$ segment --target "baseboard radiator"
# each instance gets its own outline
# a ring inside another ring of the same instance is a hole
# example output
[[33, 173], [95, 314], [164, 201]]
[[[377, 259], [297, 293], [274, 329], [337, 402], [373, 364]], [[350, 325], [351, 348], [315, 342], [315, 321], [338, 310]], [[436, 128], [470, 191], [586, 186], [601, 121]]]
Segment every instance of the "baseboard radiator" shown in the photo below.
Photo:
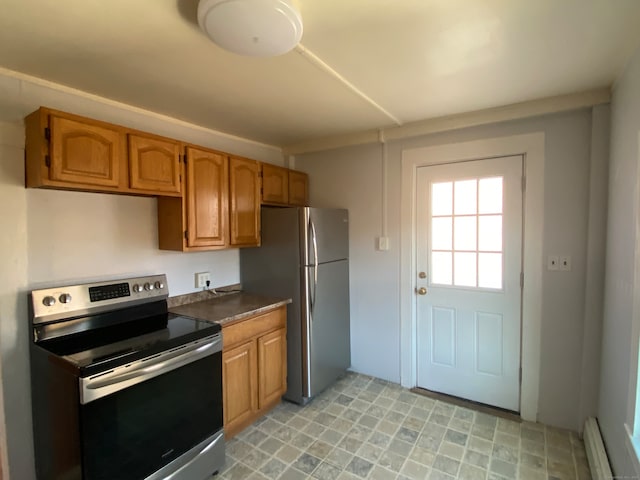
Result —
[[611, 480], [613, 477], [608, 458], [597, 421], [593, 416], [586, 419], [585, 424], [583, 437], [590, 470], [593, 480]]

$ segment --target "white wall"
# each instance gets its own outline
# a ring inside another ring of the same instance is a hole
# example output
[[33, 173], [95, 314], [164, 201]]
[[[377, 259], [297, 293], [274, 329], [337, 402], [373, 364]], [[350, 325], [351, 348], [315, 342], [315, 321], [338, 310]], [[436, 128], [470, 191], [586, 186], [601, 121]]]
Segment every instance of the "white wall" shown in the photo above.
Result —
[[[545, 132], [544, 254], [567, 254], [573, 257], [572, 272], [543, 272], [542, 351], [539, 407], [539, 421], [580, 431], [584, 416], [579, 410], [582, 377], [597, 382], [597, 372], [587, 371], [582, 360], [585, 327], [585, 283], [590, 196], [606, 182], [606, 175], [590, 179], [592, 120], [591, 109], [574, 112], [480, 127], [392, 142], [388, 147], [388, 212], [391, 249], [385, 252], [375, 250], [374, 238], [381, 232], [381, 147], [375, 144], [296, 156], [296, 168], [310, 174], [311, 203], [317, 206], [342, 206], [350, 210], [350, 244], [352, 339], [352, 363], [354, 370], [398, 382], [400, 377], [399, 303], [401, 150], [535, 132]], [[600, 136], [605, 135], [609, 128], [606, 119], [593, 124]], [[604, 215], [604, 205], [592, 201], [596, 217]], [[597, 242], [591, 254], [603, 257], [602, 245], [598, 249]], [[591, 401], [584, 410], [593, 416], [595, 407]], [[602, 292], [602, 278], [594, 278], [595, 282]], [[606, 162], [606, 153], [598, 152], [599, 160]]]
[[612, 466], [616, 475], [636, 478], [629, 453], [625, 447], [625, 422], [633, 429], [634, 404], [638, 362], [638, 334], [640, 327], [640, 266], [639, 230], [640, 212], [638, 205], [640, 190], [638, 185], [640, 154], [640, 49], [638, 49], [614, 87], [611, 108], [611, 128], [610, 169], [605, 302], [603, 328], [600, 397], [598, 418]]
[[27, 197], [24, 182], [23, 128], [17, 125], [0, 123], [0, 217], [2, 224], [0, 231], [0, 249], [2, 261], [0, 277], [0, 350], [2, 370], [2, 388], [6, 437], [0, 441], [7, 443], [5, 452], [8, 456], [10, 471], [6, 472], [3, 464], [3, 474], [9, 474], [10, 478], [33, 478], [33, 451], [31, 431], [30, 398], [27, 328], [28, 324], [26, 291], [28, 287], [27, 216]]
[[170, 295], [194, 292], [194, 272], [210, 270], [213, 287], [239, 283], [239, 256], [237, 250], [191, 253], [166, 252], [157, 249], [156, 199], [150, 198], [24, 188], [24, 117], [42, 105], [116, 123], [277, 164], [283, 164], [280, 149], [228, 136], [40, 81], [0, 73], [0, 123], [0, 148], [0, 250], [3, 254], [0, 280], [0, 348], [2, 372], [2, 384], [10, 478], [24, 480], [34, 479], [29, 376], [27, 297], [29, 290], [50, 285], [166, 272]]

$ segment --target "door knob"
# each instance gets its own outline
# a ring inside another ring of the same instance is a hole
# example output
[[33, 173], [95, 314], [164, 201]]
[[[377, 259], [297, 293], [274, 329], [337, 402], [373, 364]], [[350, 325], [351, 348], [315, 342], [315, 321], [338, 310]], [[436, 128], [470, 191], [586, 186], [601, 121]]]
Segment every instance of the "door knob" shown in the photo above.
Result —
[[426, 295], [427, 291], [428, 290], [424, 287], [419, 287], [421, 288], [416, 288], [416, 293], [420, 295]]

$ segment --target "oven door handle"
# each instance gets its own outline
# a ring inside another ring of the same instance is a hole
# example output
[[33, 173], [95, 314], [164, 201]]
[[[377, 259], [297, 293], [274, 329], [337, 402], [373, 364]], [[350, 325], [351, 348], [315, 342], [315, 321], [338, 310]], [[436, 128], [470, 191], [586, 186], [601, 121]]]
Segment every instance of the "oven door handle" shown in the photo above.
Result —
[[190, 345], [165, 352], [149, 358], [136, 361], [99, 375], [80, 379], [80, 403], [85, 404], [171, 371], [221, 351], [222, 347], [222, 338], [220, 334], [216, 335]]

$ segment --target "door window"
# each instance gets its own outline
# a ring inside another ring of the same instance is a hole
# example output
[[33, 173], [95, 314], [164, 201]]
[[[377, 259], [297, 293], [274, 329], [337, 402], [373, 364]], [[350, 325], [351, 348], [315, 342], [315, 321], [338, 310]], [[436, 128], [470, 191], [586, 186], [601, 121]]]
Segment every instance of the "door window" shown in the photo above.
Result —
[[503, 211], [503, 176], [467, 179], [455, 181], [431, 183], [431, 273], [430, 278], [433, 285], [502, 290], [503, 286], [503, 237], [502, 233]]

